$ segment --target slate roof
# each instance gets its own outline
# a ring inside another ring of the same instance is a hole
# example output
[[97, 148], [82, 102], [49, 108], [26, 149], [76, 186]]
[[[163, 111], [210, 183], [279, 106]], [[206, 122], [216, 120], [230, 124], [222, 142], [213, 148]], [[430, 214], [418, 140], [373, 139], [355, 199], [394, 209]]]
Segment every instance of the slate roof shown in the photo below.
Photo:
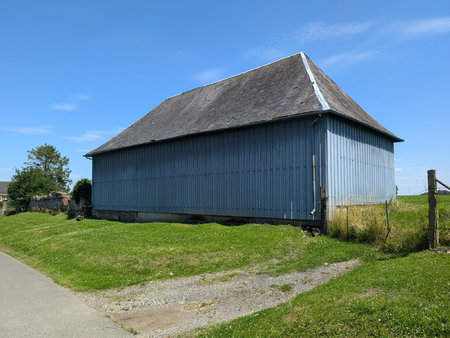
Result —
[[8, 186], [10, 182], [2, 181], [0, 181], [0, 194], [6, 194], [8, 189]]
[[396, 142], [402, 140], [383, 127], [344, 92], [303, 53], [299, 53], [238, 75], [182, 93], [167, 99], [129, 127], [101, 146], [85, 155], [89, 157], [101, 153], [178, 137], [224, 129], [234, 128], [307, 114], [328, 113], [336, 114], [365, 125], [386, 135]]

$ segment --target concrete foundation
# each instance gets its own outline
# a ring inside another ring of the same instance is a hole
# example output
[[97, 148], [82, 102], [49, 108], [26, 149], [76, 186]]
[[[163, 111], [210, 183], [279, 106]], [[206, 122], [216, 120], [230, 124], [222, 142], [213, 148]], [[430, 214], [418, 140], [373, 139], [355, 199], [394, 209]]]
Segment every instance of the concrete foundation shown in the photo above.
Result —
[[179, 214], [142, 212], [110, 210], [98, 210], [94, 209], [93, 214], [94, 218], [125, 222], [167, 222], [194, 223], [214, 222], [223, 224], [234, 225], [253, 223], [264, 223], [278, 225], [290, 225], [303, 226], [317, 228], [321, 228], [323, 223], [319, 220], [302, 220], [284, 219], [262, 218], [236, 217], [225, 216], [207, 215]]

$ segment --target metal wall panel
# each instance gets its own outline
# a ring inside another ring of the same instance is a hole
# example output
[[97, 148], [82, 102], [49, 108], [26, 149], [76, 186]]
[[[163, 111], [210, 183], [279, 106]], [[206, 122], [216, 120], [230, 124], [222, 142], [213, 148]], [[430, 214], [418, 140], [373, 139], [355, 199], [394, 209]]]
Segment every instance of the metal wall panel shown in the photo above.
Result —
[[[93, 205], [96, 210], [110, 210], [252, 217], [297, 219], [308, 220], [313, 219], [309, 213], [313, 209], [311, 125], [313, 117], [286, 120], [238, 129], [234, 129], [199, 135], [96, 155], [93, 159]], [[323, 118], [316, 124], [314, 133], [317, 168], [317, 199], [315, 220], [320, 216], [320, 186], [325, 176], [325, 168], [322, 164], [325, 151], [324, 141], [326, 122]]]
[[395, 200], [396, 196], [394, 159], [394, 144], [392, 140], [381, 134], [342, 118], [327, 116], [327, 132], [326, 137], [327, 141], [327, 190], [328, 202], [331, 207], [352, 204], [362, 204], [381, 203], [386, 201]]

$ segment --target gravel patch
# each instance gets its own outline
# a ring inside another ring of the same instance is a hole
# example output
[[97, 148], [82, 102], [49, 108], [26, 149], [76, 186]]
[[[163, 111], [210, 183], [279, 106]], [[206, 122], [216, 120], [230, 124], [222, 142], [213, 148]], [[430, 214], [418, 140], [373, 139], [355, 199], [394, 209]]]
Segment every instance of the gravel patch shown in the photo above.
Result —
[[90, 306], [105, 314], [126, 328], [132, 328], [138, 331], [140, 337], [162, 337], [179, 334], [184, 331], [228, 321], [285, 302], [297, 295], [329, 281], [346, 272], [358, 265], [358, 260], [349, 261], [325, 265], [302, 272], [294, 272], [278, 276], [274, 276], [245, 271], [235, 271], [221, 272], [176, 279], [154, 281], [143, 284], [131, 286], [120, 290], [109, 290], [93, 293], [78, 293], [78, 296]]

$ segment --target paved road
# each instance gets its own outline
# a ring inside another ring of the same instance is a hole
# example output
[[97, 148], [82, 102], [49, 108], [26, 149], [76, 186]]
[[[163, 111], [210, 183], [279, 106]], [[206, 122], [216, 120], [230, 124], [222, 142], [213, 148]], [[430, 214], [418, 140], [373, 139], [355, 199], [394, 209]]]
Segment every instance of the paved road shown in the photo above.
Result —
[[71, 292], [7, 255], [0, 252], [0, 337], [108, 337], [132, 337], [132, 335], [121, 328], [113, 322], [85, 304]]

